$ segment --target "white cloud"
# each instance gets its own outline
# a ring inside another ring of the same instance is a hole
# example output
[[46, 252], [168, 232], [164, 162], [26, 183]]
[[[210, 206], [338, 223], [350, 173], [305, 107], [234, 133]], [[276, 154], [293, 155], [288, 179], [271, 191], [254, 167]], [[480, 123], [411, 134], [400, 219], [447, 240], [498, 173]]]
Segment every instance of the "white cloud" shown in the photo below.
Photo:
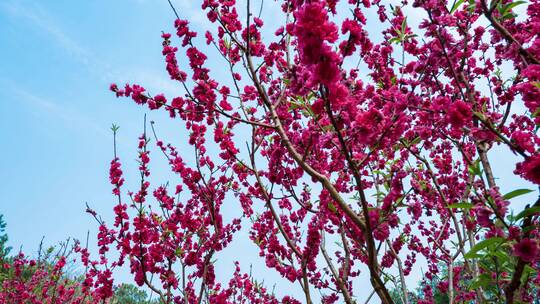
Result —
[[78, 61], [86, 66], [96, 65], [97, 61], [89, 51], [67, 35], [65, 33], [58, 25], [56, 25], [52, 17], [39, 5], [33, 2], [26, 2], [25, 6], [18, 1], [0, 2], [0, 8], [12, 17], [22, 19], [25, 23], [34, 26], [37, 30], [42, 32], [49, 36], [55, 44], [61, 48], [67, 53]]
[[[35, 2], [25, 2], [24, 6], [18, 1], [10, 1], [0, 3], [0, 10], [2, 10], [14, 18], [22, 19], [27, 24], [33, 26], [35, 30], [49, 36], [54, 44], [85, 67], [89, 72], [96, 76], [103, 82], [116, 81], [120, 84], [124, 82], [137, 83], [148, 87], [148, 89], [159, 90], [164, 93], [177, 95], [182, 93], [178, 84], [160, 74], [159, 72], [146, 69], [129, 69], [125, 72], [118, 68], [114, 68], [109, 64], [101, 60], [93, 53], [67, 34], [63, 29], [54, 22], [54, 18], [44, 9]], [[190, 1], [185, 0], [177, 1], [172, 2], [177, 7], [177, 10], [191, 8]], [[147, 0], [136, 0], [142, 3]]]
[[91, 130], [102, 136], [107, 136], [110, 132], [87, 117], [72, 109], [68, 108], [57, 102], [37, 95], [19, 86], [11, 81], [3, 79], [0, 79], [0, 88], [4, 91], [8, 91], [14, 103], [19, 104], [23, 103], [28, 105], [33, 110], [30, 112], [37, 116], [41, 115], [44, 113], [58, 119], [63, 121], [71, 126], [79, 127], [82, 129]]

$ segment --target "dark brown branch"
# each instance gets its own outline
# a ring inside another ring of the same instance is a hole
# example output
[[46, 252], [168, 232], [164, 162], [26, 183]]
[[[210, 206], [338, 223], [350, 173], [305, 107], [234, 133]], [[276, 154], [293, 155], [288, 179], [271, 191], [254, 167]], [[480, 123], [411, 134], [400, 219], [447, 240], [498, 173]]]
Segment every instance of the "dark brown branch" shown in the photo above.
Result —
[[[505, 288], [506, 304], [514, 304], [515, 292], [521, 287], [521, 278], [526, 265], [527, 265], [531, 262], [527, 262], [519, 258], [518, 262], [514, 270], [514, 273], [511, 280], [509, 285]], [[524, 238], [528, 238], [530, 234], [530, 230], [528, 229], [533, 223], [532, 221], [534, 214], [529, 214], [531, 215], [526, 216], [521, 226], [522, 231], [524, 231], [523, 236]], [[539, 197], [532, 207], [536, 207], [540, 206], [540, 199]]]

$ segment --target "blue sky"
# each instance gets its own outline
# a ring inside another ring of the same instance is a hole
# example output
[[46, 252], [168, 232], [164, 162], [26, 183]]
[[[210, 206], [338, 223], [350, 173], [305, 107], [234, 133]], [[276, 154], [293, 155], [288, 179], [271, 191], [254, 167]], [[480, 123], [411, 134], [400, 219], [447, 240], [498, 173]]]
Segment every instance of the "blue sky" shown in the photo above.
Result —
[[0, 126], [4, 132], [1, 152], [4, 165], [0, 173], [3, 197], [0, 204], [0, 212], [4, 214], [9, 228], [10, 243], [15, 247], [23, 246], [26, 251], [34, 249], [43, 234], [52, 243], [69, 236], [83, 238], [87, 229], [94, 229], [95, 225], [83, 211], [86, 200], [98, 210], [107, 212], [112, 201], [107, 178], [109, 162], [112, 156], [112, 137], [109, 127], [113, 122], [121, 126], [119, 139], [120, 155], [134, 159], [137, 135], [142, 129], [143, 110], [124, 100], [116, 99], [108, 90], [109, 83], [131, 80], [143, 83], [151, 89], [162, 88], [169, 91], [174, 90], [164, 71], [160, 53], [160, 31], [170, 29], [173, 17], [165, 1], [83, 1], [73, 5], [73, 1], [22, 1], [7, 1], [0, 2], [0, 111], [3, 115]]
[[[134, 177], [137, 137], [142, 131], [144, 110], [125, 99], [116, 99], [107, 88], [112, 81], [121, 84], [127, 81], [144, 84], [150, 92], [164, 92], [170, 96], [182, 94], [165, 72], [161, 52], [161, 31], [171, 31], [174, 16], [165, 0], [119, 0], [67, 1], [55, 0], [47, 1], [1, 0], [0, 6], [0, 128], [3, 134], [0, 143], [2, 166], [0, 170], [0, 213], [4, 214], [12, 247], [33, 253], [44, 235], [47, 244], [55, 244], [69, 236], [84, 240], [88, 229], [94, 236], [97, 225], [85, 211], [85, 201], [106, 218], [110, 218], [115, 201], [108, 180], [108, 165], [112, 157], [112, 135], [109, 129], [113, 122], [121, 127], [118, 139], [119, 154], [123, 161], [125, 170]], [[521, 187], [534, 188], [511, 174], [516, 157], [496, 150], [494, 167], [496, 176], [505, 177], [501, 181], [503, 193]], [[163, 136], [174, 142], [182, 142], [183, 131], [180, 125], [154, 113], [148, 113], [150, 120], [156, 120]], [[197, 28], [205, 28], [204, 16], [186, 0], [175, 0], [175, 5], [182, 16], [191, 19]], [[239, 259], [238, 252], [252, 252], [256, 256], [256, 248], [234, 247], [224, 258]], [[168, 178], [158, 170], [156, 176], [161, 183]], [[154, 154], [157, 169], [165, 161]], [[520, 199], [522, 203], [535, 198], [533, 193]]]

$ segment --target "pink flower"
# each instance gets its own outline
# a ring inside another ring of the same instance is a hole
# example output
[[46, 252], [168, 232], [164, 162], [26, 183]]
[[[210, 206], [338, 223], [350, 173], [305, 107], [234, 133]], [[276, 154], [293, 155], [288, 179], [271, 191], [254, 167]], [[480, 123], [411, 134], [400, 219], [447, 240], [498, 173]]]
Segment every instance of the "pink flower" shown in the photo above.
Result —
[[488, 227], [492, 225], [492, 222], [490, 218], [493, 213], [488, 207], [482, 206], [475, 206], [474, 210], [476, 214], [476, 219], [478, 224], [483, 227]]
[[206, 44], [208, 45], [212, 43], [213, 41], [214, 43], [214, 39], [212, 35], [209, 31], [206, 31], [205, 36], [206, 40]]
[[360, 143], [368, 145], [372, 145], [376, 142], [379, 131], [379, 127], [384, 118], [382, 114], [376, 109], [372, 108], [364, 112], [360, 112], [356, 115], [355, 119], [356, 125], [356, 129], [358, 133], [358, 139]]
[[522, 162], [517, 164], [516, 168], [515, 173], [520, 175], [524, 178], [536, 184], [540, 184], [540, 154], [538, 153], [528, 158]]
[[515, 244], [513, 248], [514, 250], [514, 255], [522, 259], [523, 261], [528, 262], [532, 262], [537, 256], [539, 252], [539, 249], [537, 244], [536, 241], [526, 238], [520, 241], [520, 242]]
[[450, 109], [447, 111], [449, 123], [455, 128], [460, 128], [464, 126], [467, 122], [471, 120], [472, 114], [471, 106], [463, 101], [460, 100], [450, 105]]
[[153, 99], [150, 99], [148, 103], [149, 107], [151, 110], [158, 109], [162, 106], [166, 104], [167, 100], [165, 96], [162, 94], [158, 94], [160, 95], [156, 95]]
[[375, 239], [380, 241], [385, 240], [389, 237], [390, 233], [390, 231], [389, 227], [386, 223], [382, 223], [375, 228], [373, 232], [373, 235]]

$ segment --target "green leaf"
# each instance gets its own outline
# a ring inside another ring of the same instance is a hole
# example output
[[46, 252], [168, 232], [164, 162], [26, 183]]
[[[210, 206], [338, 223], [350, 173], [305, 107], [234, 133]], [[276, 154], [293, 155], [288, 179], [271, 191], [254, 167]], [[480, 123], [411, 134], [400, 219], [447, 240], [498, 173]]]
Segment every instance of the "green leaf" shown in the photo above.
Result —
[[507, 251], [501, 250], [499, 251], [497, 251], [493, 252], [493, 256], [497, 257], [498, 261], [502, 266], [510, 260], [510, 258]]
[[540, 206], [536, 206], [538, 207], [533, 207], [527, 208], [518, 214], [514, 219], [516, 221], [522, 218], [532, 215], [536, 213], [540, 213]]
[[464, 0], [457, 0], [459, 1], [455, 1], [451, 9], [450, 10], [450, 14], [453, 14], [459, 7], [460, 6], [466, 1]]
[[470, 12], [468, 13], [473, 13], [475, 9], [476, 5], [476, 4], [475, 0], [469, 0], [469, 4], [467, 8], [467, 10]]
[[510, 192], [503, 195], [503, 199], [508, 200], [512, 199], [512, 198], [526, 194], [534, 191], [535, 190], [525, 189], [517, 189], [515, 190]]
[[478, 288], [481, 287], [485, 287], [489, 285], [492, 281], [491, 277], [487, 274], [481, 274], [479, 277], [475, 278], [469, 286], [469, 290], [473, 290]]
[[528, 1], [519, 0], [521, 1], [516, 1], [511, 3], [506, 6], [506, 9], [509, 10], [510, 10], [520, 5], [528, 3], [526, 2]]
[[222, 39], [224, 40], [224, 44], [226, 48], [226, 49], [230, 49], [231, 47], [231, 41], [229, 41], [229, 40], [225, 38], [226, 39]]
[[405, 197], [406, 196], [399, 196], [397, 200], [396, 198], [396, 206], [400, 206], [403, 204], [401, 204], [403, 200]]
[[412, 147], [412, 145], [416, 145], [422, 141], [420, 140], [422, 140], [420, 136], [419, 136], [414, 139], [413, 140], [410, 144]]
[[403, 35], [406, 31], [407, 23], [407, 18], [405, 17], [401, 25], [401, 32]]
[[452, 209], [471, 209], [474, 205], [469, 203], [465, 203], [461, 202], [463, 203], [457, 203], [448, 205], [447, 208]]
[[328, 205], [328, 209], [334, 213], [338, 212], [337, 211], [337, 210], [334, 204], [333, 203], [329, 203]]
[[474, 246], [471, 249], [464, 257], [468, 259], [475, 258], [479, 257], [478, 252], [479, 252], [493, 245], [497, 244], [497, 245], [505, 241], [505, 239], [500, 237], [494, 237], [492, 238], [486, 239], [478, 243]]
[[474, 163], [474, 164], [468, 167], [469, 172], [471, 175], [482, 176], [482, 171], [480, 165], [480, 159], [477, 159]]
[[506, 5], [501, 5], [499, 8], [499, 12], [502, 14], [500, 15], [505, 15], [509, 12], [514, 8], [520, 5], [527, 3], [526, 1], [520, 0], [508, 4]]
[[533, 114], [532, 112], [532, 117], [536, 117], [540, 116], [540, 107], [538, 107], [534, 112]]

